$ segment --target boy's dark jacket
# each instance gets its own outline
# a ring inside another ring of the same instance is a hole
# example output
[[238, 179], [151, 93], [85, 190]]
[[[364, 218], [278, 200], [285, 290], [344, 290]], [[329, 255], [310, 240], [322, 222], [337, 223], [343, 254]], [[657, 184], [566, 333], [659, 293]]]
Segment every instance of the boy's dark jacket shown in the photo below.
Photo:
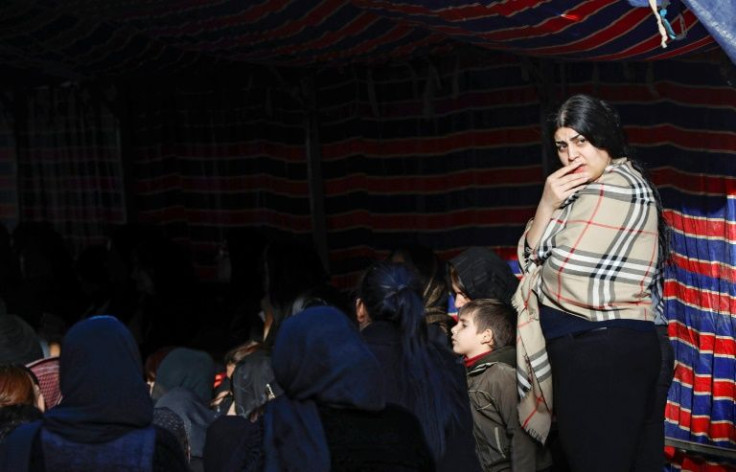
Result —
[[543, 469], [551, 465], [550, 456], [543, 447], [523, 431], [519, 423], [517, 410], [518, 398], [516, 383], [516, 355], [514, 346], [506, 346], [490, 352], [469, 366], [467, 370], [467, 379], [472, 413], [474, 422], [473, 431], [476, 442], [476, 448], [483, 470], [487, 472], [494, 472], [512, 470], [516, 472], [532, 472]]

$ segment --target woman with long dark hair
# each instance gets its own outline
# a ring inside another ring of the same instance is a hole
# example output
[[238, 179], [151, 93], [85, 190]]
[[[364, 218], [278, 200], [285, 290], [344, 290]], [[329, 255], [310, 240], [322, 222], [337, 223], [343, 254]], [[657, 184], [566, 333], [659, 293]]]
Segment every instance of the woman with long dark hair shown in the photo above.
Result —
[[560, 444], [573, 471], [612, 471], [637, 470], [637, 455], [645, 423], [654, 403], [654, 388], [660, 365], [660, 351], [654, 324], [658, 309], [652, 301], [661, 299], [662, 275], [668, 252], [667, 229], [657, 191], [636, 161], [632, 160], [618, 114], [606, 102], [583, 94], [567, 99], [550, 121], [550, 136], [562, 166], [548, 177], [535, 215], [519, 242], [519, 258], [524, 276], [512, 300], [518, 311], [517, 363], [519, 386], [522, 396], [519, 411], [521, 425], [541, 442], [547, 438], [553, 413], [556, 417]]
[[428, 339], [421, 285], [413, 272], [403, 265], [386, 262], [378, 262], [371, 266], [364, 275], [358, 291], [356, 306], [358, 321], [363, 326], [362, 335], [381, 365], [387, 389], [387, 401], [398, 404], [412, 411], [418, 418], [439, 470], [480, 470], [472, 430], [472, 419], [463, 366], [445, 346]]

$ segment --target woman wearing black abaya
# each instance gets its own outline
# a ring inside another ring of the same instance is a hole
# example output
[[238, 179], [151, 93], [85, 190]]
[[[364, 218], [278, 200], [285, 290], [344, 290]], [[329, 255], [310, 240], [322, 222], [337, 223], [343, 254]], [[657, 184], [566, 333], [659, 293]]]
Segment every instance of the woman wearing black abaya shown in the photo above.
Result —
[[47, 412], [43, 420], [19, 427], [7, 438], [0, 449], [0, 469], [22, 472], [61, 471], [186, 471], [187, 467], [183, 453], [170, 433], [152, 426], [153, 407], [142, 373], [142, 366], [137, 346], [128, 329], [113, 317], [100, 316], [81, 321], [71, 328], [64, 339], [64, 347], [60, 359], [60, 384], [63, 400], [57, 407]]

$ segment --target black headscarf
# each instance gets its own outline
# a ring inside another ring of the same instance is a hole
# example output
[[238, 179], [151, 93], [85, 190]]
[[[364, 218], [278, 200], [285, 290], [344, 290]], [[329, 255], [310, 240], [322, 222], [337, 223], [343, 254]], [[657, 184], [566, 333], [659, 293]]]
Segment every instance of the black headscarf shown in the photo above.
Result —
[[508, 263], [491, 250], [483, 247], [471, 247], [450, 260], [450, 264], [454, 267], [467, 295], [473, 300], [490, 298], [499, 300], [511, 306], [510, 300], [518, 285], [519, 281], [514, 275]]
[[381, 369], [378, 362], [361, 338], [356, 328], [346, 315], [331, 307], [322, 306], [308, 309], [285, 320], [277, 335], [272, 356], [273, 368], [277, 382], [283, 387], [285, 393], [267, 404], [264, 419], [265, 471], [270, 472], [280, 470], [329, 470], [330, 456], [317, 404], [371, 411], [382, 410], [385, 405], [385, 394]]
[[176, 387], [165, 394], [155, 403], [156, 409], [163, 408], [169, 409], [179, 416], [183, 422], [187, 435], [190, 447], [190, 453], [192, 458], [201, 458], [203, 454], [207, 430], [209, 426], [215, 418], [215, 412], [208, 408], [207, 404], [203, 402], [194, 393], [187, 389], [182, 387]]
[[160, 398], [164, 393], [177, 387], [182, 387], [191, 391], [207, 406], [212, 399], [212, 392], [215, 374], [215, 365], [213, 359], [207, 352], [185, 348], [176, 348], [166, 355], [157, 370], [154, 388], [154, 399]]
[[138, 348], [129, 330], [113, 316], [98, 316], [77, 322], [65, 336], [60, 361], [60, 387], [63, 398], [60, 404], [46, 413], [43, 422], [43, 427], [73, 442], [86, 443], [99, 443], [111, 441], [133, 430], [147, 427], [152, 423], [153, 407], [147, 386], [143, 379], [142, 364]]
[[38, 336], [32, 327], [21, 318], [15, 315], [4, 314], [0, 314], [0, 363], [17, 364], [27, 364], [39, 359], [43, 358], [43, 351]]

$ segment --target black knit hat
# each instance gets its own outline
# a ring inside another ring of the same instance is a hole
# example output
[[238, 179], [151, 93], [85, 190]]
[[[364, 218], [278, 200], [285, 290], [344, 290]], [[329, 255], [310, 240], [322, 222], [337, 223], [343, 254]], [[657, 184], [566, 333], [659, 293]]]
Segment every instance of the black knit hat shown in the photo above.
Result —
[[39, 359], [43, 358], [43, 351], [41, 347], [40, 341], [34, 329], [26, 322], [21, 318], [15, 315], [6, 314], [0, 316], [0, 363], [14, 363], [27, 364]]
[[492, 250], [482, 247], [471, 247], [450, 260], [450, 264], [454, 267], [467, 295], [472, 299], [494, 298], [510, 305], [511, 298], [518, 285], [519, 281], [514, 275], [509, 265]]

